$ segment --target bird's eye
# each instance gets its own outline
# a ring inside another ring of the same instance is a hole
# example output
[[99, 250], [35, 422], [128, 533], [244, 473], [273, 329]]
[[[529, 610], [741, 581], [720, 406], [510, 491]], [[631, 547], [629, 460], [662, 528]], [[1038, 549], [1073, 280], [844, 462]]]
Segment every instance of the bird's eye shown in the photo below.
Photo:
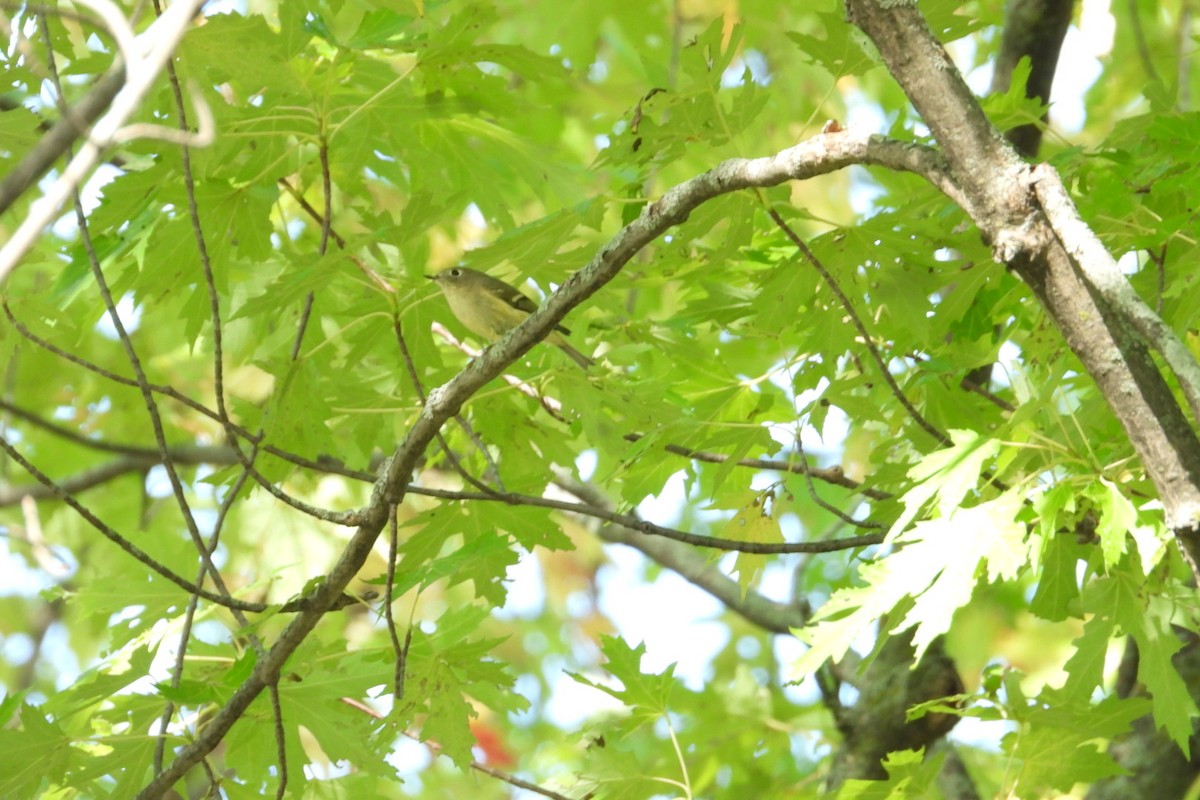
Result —
[[462, 276], [462, 270], [458, 268], [453, 268], [449, 271], [451, 276], [456, 278]]

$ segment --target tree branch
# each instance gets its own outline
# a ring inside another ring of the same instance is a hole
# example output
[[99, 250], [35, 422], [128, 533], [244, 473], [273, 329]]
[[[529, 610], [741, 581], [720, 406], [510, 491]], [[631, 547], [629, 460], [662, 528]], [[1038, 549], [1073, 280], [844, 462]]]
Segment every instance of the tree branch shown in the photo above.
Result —
[[102, 117], [95, 123], [88, 138], [61, 174], [34, 205], [8, 241], [0, 249], [0, 283], [15, 268], [37, 238], [99, 161], [103, 150], [119, 139], [122, 126], [138, 109], [145, 95], [149, 92], [204, 0], [180, 0], [137, 38], [137, 42], [148, 45], [146, 54], [134, 63], [127, 61], [126, 79]]
[[638, 251], [685, 218], [699, 205], [721, 194], [824, 174], [855, 163], [871, 164], [920, 173], [952, 197], [962, 197], [939, 155], [932, 149], [859, 132], [840, 131], [821, 135], [767, 158], [727, 160], [708, 172], [672, 188], [659, 200], [646, 206], [638, 218], [627, 225], [582, 268], [561, 285], [540, 308], [447, 383], [430, 392], [427, 404], [385, 466], [363, 511], [363, 524], [357, 529], [324, 581], [305, 598], [309, 606], [295, 617], [253, 672], [189, 745], [181, 750], [173, 763], [148, 783], [138, 796], [144, 800], [157, 799], [189, 769], [211, 752], [264, 688], [275, 679], [282, 666], [358, 572], [387, 521], [389, 505], [402, 502], [409, 479], [442, 425], [475, 393], [548, 334], [565, 315], [611, 280]]
[[[596, 532], [597, 536], [606, 542], [625, 545], [638, 550], [655, 562], [673, 571], [720, 601], [731, 611], [763, 629], [778, 634], [790, 634], [791, 629], [805, 624], [807, 620], [805, 609], [793, 604], [775, 602], [754, 591], [745, 591], [738, 582], [721, 572], [708, 557], [679, 542], [644, 536], [641, 531], [622, 525], [614, 524], [600, 527]], [[585, 506], [604, 511], [612, 511], [611, 502], [593, 486], [574, 479], [570, 474], [562, 470], [556, 477], [555, 483], [580, 499]]]
[[[1000, 49], [995, 60], [991, 92], [996, 93], [1006, 92], [1010, 88], [1012, 73], [1021, 59], [1030, 59], [1031, 70], [1025, 88], [1025, 97], [1039, 100], [1044, 105], [1048, 103], [1061, 49], [1071, 18], [1075, 0], [1010, 0], [1007, 5]], [[1042, 127], [1034, 123], [1016, 127], [1006, 132], [1006, 137], [1023, 156], [1032, 158], [1037, 154], [1042, 138]], [[1043, 115], [1043, 125], [1048, 119], [1048, 112]]]
[[125, 82], [125, 67], [118, 61], [111, 70], [98, 80], [87, 94], [66, 112], [22, 159], [0, 181], [0, 214], [4, 213], [53, 165], [108, 107]]
[[[164, 462], [157, 450], [141, 454], [129, 454], [57, 481], [53, 488], [40, 483], [0, 486], [0, 508], [18, 505], [23, 497], [44, 498], [59, 498], [62, 493], [75, 494], [93, 488], [130, 473], [143, 472]], [[224, 465], [239, 463], [231, 448], [215, 446], [184, 445], [167, 448], [169, 456], [174, 463], [185, 465], [213, 464]]]
[[796, 553], [827, 553], [876, 545], [883, 542], [885, 534], [869, 534], [822, 541], [769, 543], [728, 539], [690, 533], [658, 525], [628, 514], [622, 514], [597, 505], [576, 503], [549, 498], [511, 493], [469, 493], [410, 486], [408, 492], [455, 501], [500, 502], [512, 505], [547, 508], [592, 517], [645, 534], [672, 540], [684, 544], [728, 551], [768, 555]]
[[1144, 302], [1121, 272], [1115, 260], [1088, 225], [1081, 219], [1057, 172], [1047, 163], [1034, 168], [1032, 179], [1037, 198], [1059, 241], [1073, 259], [1089, 283], [1109, 305], [1119, 314], [1156, 350], [1161, 354], [1177, 378], [1191, 408], [1194, 420], [1200, 421], [1200, 366], [1184, 343], [1156, 312]]
[[1098, 302], [1039, 208], [1030, 169], [988, 121], [941, 44], [933, 37], [914, 3], [883, 3], [872, 0], [847, 0], [847, 11], [852, 21], [872, 39], [888, 68], [910, 98], [944, 152], [950, 169], [946, 179], [958, 186], [968, 201], [963, 207], [993, 247], [994, 256], [1014, 270], [1031, 287], [1093, 379], [1127, 433], [1163, 503], [1167, 523], [1174, 531], [1194, 563], [1200, 555], [1200, 441], [1144, 346], [1105, 303]]

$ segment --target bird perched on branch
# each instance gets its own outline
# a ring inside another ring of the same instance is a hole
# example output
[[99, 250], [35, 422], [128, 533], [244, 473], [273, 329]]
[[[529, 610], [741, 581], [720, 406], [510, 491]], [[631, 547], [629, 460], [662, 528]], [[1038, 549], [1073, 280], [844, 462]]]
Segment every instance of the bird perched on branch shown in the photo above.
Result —
[[[443, 293], [454, 316], [471, 332], [489, 341], [495, 341], [522, 322], [538, 308], [534, 301], [517, 289], [498, 279], [479, 271], [463, 267], [452, 267], [426, 277], [436, 282]], [[595, 363], [571, 346], [563, 336], [571, 332], [561, 324], [544, 339], [559, 348], [584, 369]]]

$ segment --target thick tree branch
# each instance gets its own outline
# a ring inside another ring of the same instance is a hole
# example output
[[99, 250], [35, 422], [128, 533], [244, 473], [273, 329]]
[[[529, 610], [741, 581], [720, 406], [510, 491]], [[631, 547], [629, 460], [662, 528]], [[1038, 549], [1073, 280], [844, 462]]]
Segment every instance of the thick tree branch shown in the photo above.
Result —
[[1122, 273], [1115, 260], [1092, 230], [1083, 221], [1056, 171], [1046, 163], [1034, 168], [1032, 179], [1037, 198], [1059, 241], [1071, 256], [1090, 284], [1107, 304], [1132, 326], [1165, 360], [1178, 379], [1183, 392], [1191, 407], [1193, 418], [1200, 422], [1200, 366], [1184, 343], [1156, 312], [1142, 300]]
[[871, 662], [861, 680], [859, 697], [853, 706], [843, 709], [841, 716], [847, 728], [843, 745], [836, 752], [829, 780], [830, 787], [836, 787], [849, 779], [883, 780], [888, 776], [881, 763], [889, 752], [927, 747], [943, 738], [959, 721], [958, 715], [933, 713], [909, 722], [906, 713], [908, 708], [920, 703], [961, 694], [964, 688], [953, 662], [945, 652], [943, 638], [936, 638], [919, 661], [915, 661], [911, 630], [889, 638]]
[[606, 542], [626, 545], [638, 550], [656, 563], [677, 573], [688, 581], [716, 598], [731, 611], [764, 630], [778, 634], [790, 634], [791, 629], [803, 626], [808, 620], [802, 608], [770, 600], [756, 591], [745, 591], [739, 583], [716, 568], [710, 559], [689, 546], [664, 538], [647, 537], [640, 532], [623, 526], [612, 525], [600, 528], [596, 535]]
[[[1025, 97], [1036, 100], [1048, 108], [1042, 113], [1041, 124], [1032, 123], [1017, 126], [1006, 131], [1005, 136], [1022, 156], [1031, 160], [1037, 156], [1043, 137], [1043, 130], [1049, 119], [1048, 105], [1062, 44], [1071, 18], [1074, 0], [1010, 0], [1007, 4], [1000, 48], [995, 60], [990, 93], [1004, 93], [1009, 90], [1014, 71], [1022, 59], [1030, 61], [1030, 72], [1025, 87]], [[990, 384], [994, 363], [986, 363], [971, 370], [963, 379], [961, 388], [988, 396], [986, 387]], [[994, 325], [995, 335], [1000, 335], [1001, 325]]]
[[1167, 524], [1174, 530], [1194, 564], [1200, 552], [1200, 441], [1144, 346], [1105, 303], [1098, 300], [1040, 210], [1029, 167], [990, 124], [941, 44], [932, 36], [915, 3], [882, 3], [875, 0], [847, 0], [848, 15], [874, 42], [888, 68], [909, 97], [945, 153], [950, 169], [950, 179], [969, 201], [963, 206], [994, 249], [995, 257], [1013, 269], [1031, 287], [1093, 379], [1127, 433], [1163, 503]]

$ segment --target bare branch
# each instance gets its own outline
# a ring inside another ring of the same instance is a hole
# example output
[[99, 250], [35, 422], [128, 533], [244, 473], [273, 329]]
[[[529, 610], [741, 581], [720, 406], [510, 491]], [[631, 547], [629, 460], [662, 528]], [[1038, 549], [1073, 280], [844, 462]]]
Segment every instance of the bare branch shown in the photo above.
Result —
[[106, 538], [116, 544], [125, 552], [154, 572], [188, 592], [228, 608], [238, 608], [245, 611], [260, 612], [267, 610], [269, 606], [259, 603], [249, 603], [232, 599], [226, 595], [210, 592], [176, 574], [107, 525], [69, 493], [60, 487], [30, 462], [4, 438], [0, 438], [0, 448], [38, 481], [49, 488], [54, 495], [66, 503]]
[[125, 83], [125, 66], [118, 62], [113, 68], [96, 82], [88, 93], [65, 113], [24, 157], [0, 181], [0, 213], [7, 211], [29, 188], [35, 184], [68, 149], [106, 109]]
[[471, 768], [495, 778], [514, 787], [555, 800], [573, 800], [566, 796], [554, 791], [516, 777], [511, 774], [479, 762], [473, 760], [470, 764]]
[[[960, 380], [959, 387], [964, 390], [978, 395], [1002, 410], [1011, 413], [1016, 411], [1016, 406], [977, 383], [968, 376]], [[909, 351], [907, 357], [919, 362], [927, 361], [928, 357], [920, 353]], [[989, 376], [992, 364], [987, 364]]]
[[[736, 461], [737, 465], [749, 468], [798, 474], [806, 474], [823, 482], [857, 491], [866, 497], [876, 500], [886, 500], [895, 497], [892, 493], [869, 487], [847, 476], [839, 466], [822, 468], [796, 460], [766, 459], [758, 458], [744, 458]], [[673, 444], [667, 444], [662, 448], [668, 452], [705, 463], [725, 463], [729, 458], [726, 454], [699, 451]], [[628, 441], [636, 441], [642, 437], [632, 434], [625, 437]]]
[[[802, 473], [810, 499], [820, 507], [833, 515], [842, 522], [857, 528], [868, 529], [879, 529], [884, 527], [881, 523], [874, 521], [862, 521], [854, 519], [851, 515], [822, 499], [816, 490], [811, 474], [805, 469]], [[801, 464], [807, 466], [808, 462], [806, 454], [803, 447], [801, 431], [797, 429], [794, 439]]]

